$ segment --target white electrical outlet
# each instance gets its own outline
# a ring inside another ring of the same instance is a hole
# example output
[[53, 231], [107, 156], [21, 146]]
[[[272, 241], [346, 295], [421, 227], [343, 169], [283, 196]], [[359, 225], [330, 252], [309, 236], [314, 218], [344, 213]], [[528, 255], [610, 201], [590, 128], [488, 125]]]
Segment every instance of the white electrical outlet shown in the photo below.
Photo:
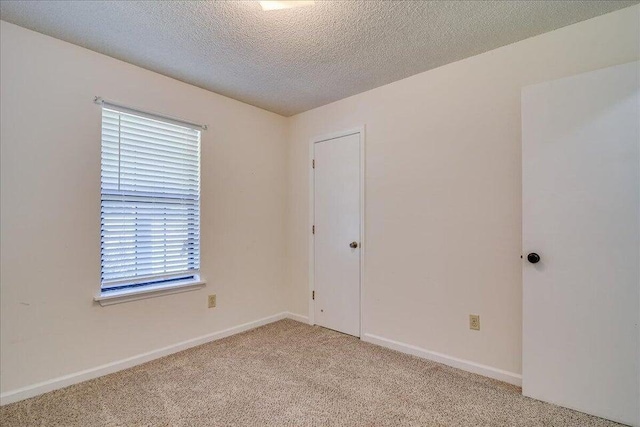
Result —
[[469, 317], [469, 325], [470, 329], [475, 330], [480, 330], [480, 316], [471, 314]]

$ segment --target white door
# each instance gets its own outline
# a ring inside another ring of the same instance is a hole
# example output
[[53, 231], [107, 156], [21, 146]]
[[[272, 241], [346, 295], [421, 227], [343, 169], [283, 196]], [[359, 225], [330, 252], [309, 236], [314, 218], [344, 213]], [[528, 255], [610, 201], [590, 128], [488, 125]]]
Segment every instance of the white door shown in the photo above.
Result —
[[640, 197], [639, 64], [635, 62], [525, 88], [522, 93], [523, 229], [523, 395], [631, 425], [640, 425]]
[[360, 265], [361, 259], [360, 240], [360, 133], [349, 135], [314, 143], [314, 295], [314, 315], [316, 324], [338, 331], [356, 336], [360, 336]]

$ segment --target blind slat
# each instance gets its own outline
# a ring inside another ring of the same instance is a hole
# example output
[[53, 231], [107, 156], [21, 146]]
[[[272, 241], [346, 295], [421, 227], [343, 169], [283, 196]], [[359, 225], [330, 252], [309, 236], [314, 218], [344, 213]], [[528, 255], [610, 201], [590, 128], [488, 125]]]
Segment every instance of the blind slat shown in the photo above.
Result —
[[[150, 133], [155, 133], [159, 135], [165, 135], [180, 138], [197, 140], [200, 135], [193, 132], [195, 131], [183, 130], [177, 130], [151, 124], [148, 122], [143, 122], [132, 120], [123, 120], [120, 116], [120, 123], [125, 125], [128, 127], [132, 127], [140, 129]], [[105, 127], [110, 127], [117, 126], [119, 118], [117, 115], [113, 117], [106, 117], [103, 122]]]
[[119, 153], [120, 157], [125, 157], [148, 159], [153, 159], [162, 162], [170, 162], [192, 166], [198, 164], [198, 156], [174, 151], [164, 150], [154, 147], [149, 147], [142, 143], [141, 143], [121, 137]]
[[113, 141], [113, 140], [124, 136], [146, 142], [177, 150], [184, 150], [193, 152], [197, 152], [198, 147], [197, 140], [189, 138], [175, 137], [167, 135], [162, 135], [155, 133], [149, 133], [139, 128], [126, 126], [117, 127], [118, 126], [111, 126], [103, 127], [102, 132], [102, 136], [109, 141]]
[[179, 254], [175, 255], [152, 256], [150, 253], [136, 257], [137, 256], [128, 256], [112, 257], [108, 260], [103, 260], [104, 265], [105, 263], [104, 271], [108, 273], [110, 269], [115, 272], [122, 271], [128, 271], [148, 268], [153, 267], [164, 268], [168, 266], [184, 265], [187, 266], [191, 263], [188, 257], [186, 258]]
[[[197, 174], [179, 173], [167, 170], [153, 170], [145, 168], [137, 167], [134, 168], [128, 167], [126, 173], [131, 175], [143, 177], [157, 177], [158, 172], [162, 173], [164, 178], [169, 179], [189, 180], [191, 182], [198, 182]], [[107, 176], [118, 175], [119, 172], [117, 158], [113, 159], [107, 158], [103, 159], [102, 175]]]
[[[103, 249], [105, 254], [109, 253], [115, 256], [118, 255], [127, 256], [136, 253], [142, 253], [140, 254], [148, 253], [152, 254], [173, 253], [184, 251], [194, 252], [195, 241], [189, 244], [178, 244], [162, 246], [157, 246], [139, 247], [136, 245], [130, 245], [119, 248], [111, 248], [113, 249], [105, 248]], [[117, 251], [121, 252], [116, 253]]]
[[156, 173], [161, 173], [166, 170], [175, 173], [181, 173], [186, 175], [190, 174], [193, 169], [190, 167], [185, 167], [178, 163], [168, 162], [159, 162], [147, 159], [122, 159], [117, 151], [114, 153], [105, 152], [103, 148], [102, 160], [103, 164], [111, 166], [135, 169], [136, 170], [147, 170]]
[[194, 196], [198, 194], [198, 186], [189, 186], [175, 185], [172, 183], [159, 181], [155, 182], [132, 179], [132, 178], [123, 177], [119, 179], [115, 178], [103, 177], [104, 188], [120, 188], [120, 190], [143, 191], [158, 191], [159, 193], [182, 194], [188, 194]]

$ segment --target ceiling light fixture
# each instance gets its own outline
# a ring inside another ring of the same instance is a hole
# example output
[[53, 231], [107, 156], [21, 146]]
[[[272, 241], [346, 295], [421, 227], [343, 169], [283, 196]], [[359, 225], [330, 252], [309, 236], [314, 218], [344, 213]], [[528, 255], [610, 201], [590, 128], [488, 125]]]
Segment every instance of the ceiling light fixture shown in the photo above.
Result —
[[264, 11], [277, 10], [308, 6], [314, 5], [315, 1], [259, 1], [261, 6]]

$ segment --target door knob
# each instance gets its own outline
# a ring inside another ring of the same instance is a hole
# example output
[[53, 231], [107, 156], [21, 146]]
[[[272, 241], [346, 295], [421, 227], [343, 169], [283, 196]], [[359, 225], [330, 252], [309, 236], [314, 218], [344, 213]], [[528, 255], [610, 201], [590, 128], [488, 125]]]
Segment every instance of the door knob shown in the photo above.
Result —
[[530, 253], [527, 255], [527, 259], [530, 263], [534, 264], [539, 262], [540, 260], [540, 256], [536, 253]]
[[350, 248], [354, 249], [358, 247], [358, 243], [354, 241], [355, 242], [351, 242], [349, 246], [350, 246]]

